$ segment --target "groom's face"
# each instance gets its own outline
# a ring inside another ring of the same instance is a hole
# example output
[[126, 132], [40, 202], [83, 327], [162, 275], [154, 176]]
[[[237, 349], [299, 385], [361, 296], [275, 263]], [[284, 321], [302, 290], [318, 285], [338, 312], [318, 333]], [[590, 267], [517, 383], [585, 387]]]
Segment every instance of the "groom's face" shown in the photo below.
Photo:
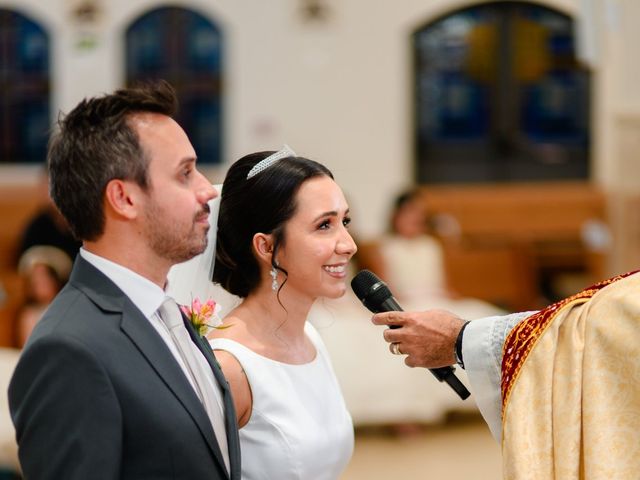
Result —
[[183, 129], [172, 119], [166, 116], [157, 114], [144, 114], [136, 124], [141, 146], [150, 159], [148, 169], [149, 187], [146, 195], [142, 218], [142, 226], [148, 245], [156, 255], [174, 264], [187, 260], [204, 251], [207, 243], [207, 232], [210, 227], [208, 217], [208, 201], [219, 195], [212, 185], [196, 168], [196, 154]]

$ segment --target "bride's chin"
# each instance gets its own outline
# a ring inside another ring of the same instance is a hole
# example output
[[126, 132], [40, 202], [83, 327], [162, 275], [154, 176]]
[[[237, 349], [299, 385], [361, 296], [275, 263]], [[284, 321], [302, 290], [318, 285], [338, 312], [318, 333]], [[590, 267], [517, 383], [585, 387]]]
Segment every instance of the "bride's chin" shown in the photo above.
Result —
[[344, 284], [341, 289], [337, 290], [334, 291], [326, 295], [325, 294], [325, 298], [332, 299], [336, 299], [340, 298], [344, 296], [346, 292], [346, 287]]

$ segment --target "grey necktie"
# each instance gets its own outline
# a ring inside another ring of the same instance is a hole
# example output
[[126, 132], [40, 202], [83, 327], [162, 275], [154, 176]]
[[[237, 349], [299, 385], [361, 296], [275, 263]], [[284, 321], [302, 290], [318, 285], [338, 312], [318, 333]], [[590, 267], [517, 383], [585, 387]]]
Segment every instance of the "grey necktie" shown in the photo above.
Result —
[[191, 376], [196, 392], [206, 411], [211, 422], [228, 472], [230, 472], [229, 457], [225, 425], [222, 411], [220, 395], [216, 395], [213, 386], [217, 384], [212, 372], [205, 369], [198, 357], [201, 353], [191, 339], [185, 326], [184, 321], [178, 306], [172, 298], [167, 297], [158, 310], [161, 319], [167, 328]]

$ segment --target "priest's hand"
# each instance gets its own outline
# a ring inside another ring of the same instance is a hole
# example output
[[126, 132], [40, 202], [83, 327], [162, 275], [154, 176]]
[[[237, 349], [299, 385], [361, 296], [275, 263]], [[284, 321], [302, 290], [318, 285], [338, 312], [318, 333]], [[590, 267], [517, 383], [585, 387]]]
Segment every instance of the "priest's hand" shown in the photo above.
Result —
[[465, 321], [450, 312], [443, 310], [429, 310], [422, 312], [399, 312], [395, 311], [376, 314], [372, 317], [372, 322], [377, 325], [386, 325], [390, 327], [384, 331], [383, 336], [386, 341], [390, 343], [390, 351], [395, 354], [406, 355], [405, 364], [411, 367], [437, 368], [455, 364], [455, 343], [458, 335]]

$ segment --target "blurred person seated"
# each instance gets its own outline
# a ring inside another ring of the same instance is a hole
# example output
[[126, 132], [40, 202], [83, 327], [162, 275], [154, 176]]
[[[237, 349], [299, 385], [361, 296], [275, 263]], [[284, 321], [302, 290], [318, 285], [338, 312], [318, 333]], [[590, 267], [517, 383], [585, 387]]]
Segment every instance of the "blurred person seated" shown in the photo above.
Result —
[[18, 247], [17, 258], [19, 258], [30, 248], [37, 245], [48, 245], [56, 247], [66, 253], [73, 262], [81, 244], [72, 234], [66, 221], [52, 202], [48, 192], [48, 175], [43, 174], [40, 181], [39, 190], [38, 194], [42, 205], [30, 220], [22, 233]]
[[46, 245], [38, 245], [30, 248], [21, 256], [18, 266], [18, 271], [24, 279], [25, 287], [25, 301], [18, 313], [15, 332], [16, 344], [19, 348], [23, 347], [31, 332], [42, 316], [44, 312], [54, 298], [66, 283], [70, 274], [72, 263], [66, 252], [58, 248]]
[[466, 318], [476, 318], [504, 313], [501, 309], [482, 300], [461, 297], [448, 286], [443, 247], [440, 241], [433, 233], [434, 220], [429, 217], [419, 190], [413, 189], [400, 194], [395, 200], [390, 220], [390, 232], [382, 237], [377, 243], [379, 258], [377, 266], [372, 268], [389, 286], [394, 295], [405, 308], [441, 308], [450, 310]]

